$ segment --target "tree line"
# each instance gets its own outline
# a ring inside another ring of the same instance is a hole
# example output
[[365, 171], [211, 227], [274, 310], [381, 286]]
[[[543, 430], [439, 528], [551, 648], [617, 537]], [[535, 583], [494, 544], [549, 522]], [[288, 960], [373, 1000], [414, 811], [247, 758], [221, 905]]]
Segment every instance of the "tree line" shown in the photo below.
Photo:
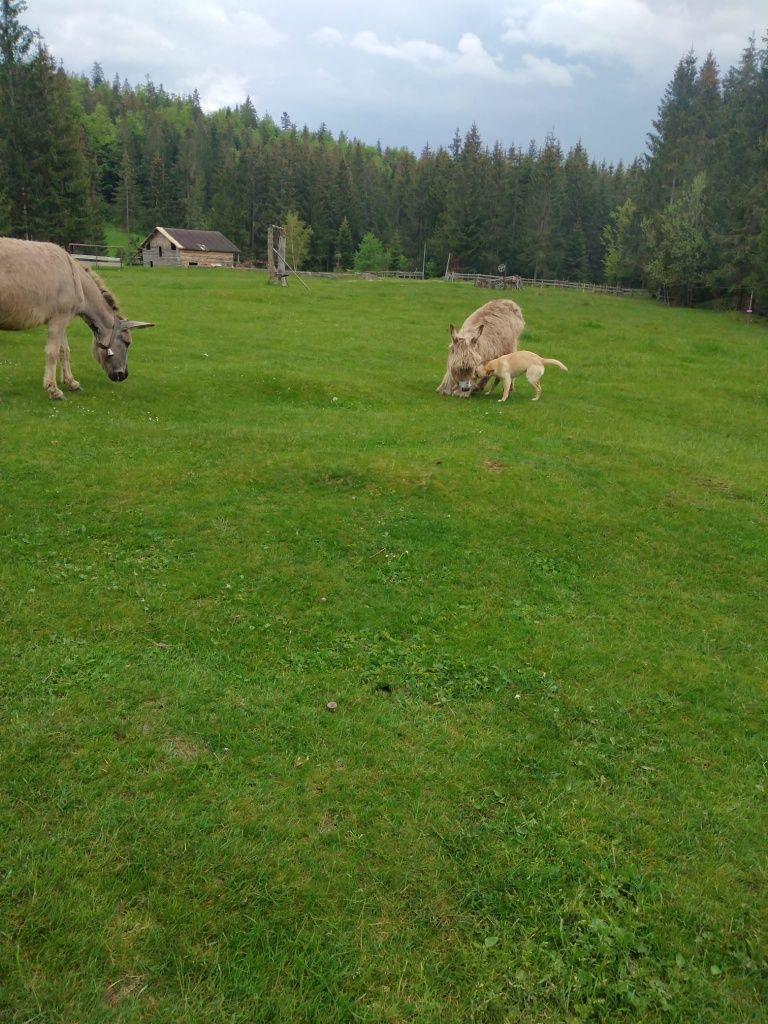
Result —
[[285, 111], [278, 122], [249, 102], [206, 114], [197, 95], [176, 96], [150, 81], [134, 86], [118, 77], [109, 82], [97, 63], [89, 76], [67, 74], [48, 52], [42, 40], [22, 24], [25, 0], [0, 0], [0, 233], [67, 243], [103, 241], [105, 223], [118, 225], [137, 241], [157, 225], [219, 229], [240, 248], [244, 260], [264, 259], [268, 225], [287, 222], [298, 262], [310, 269], [329, 270], [375, 265], [440, 274], [446, 269], [491, 274], [500, 265], [523, 276], [648, 286], [672, 302], [692, 302], [717, 295], [746, 303], [748, 294], [768, 295], [768, 52], [750, 41], [738, 66], [722, 77], [712, 54], [700, 65], [692, 52], [681, 61], [661, 102], [645, 154], [628, 166], [593, 161], [580, 143], [565, 152], [554, 135], [524, 148], [485, 145], [475, 125], [436, 150], [426, 146], [418, 156], [404, 148], [384, 148], [294, 123]]
[[768, 35], [760, 48], [751, 37], [738, 63], [723, 76], [711, 52], [700, 64], [692, 51], [681, 59], [659, 105], [641, 174], [636, 177], [626, 199], [610, 216], [605, 233], [606, 250], [605, 275], [612, 281], [646, 286], [671, 302], [686, 304], [717, 297], [736, 307], [768, 309]]

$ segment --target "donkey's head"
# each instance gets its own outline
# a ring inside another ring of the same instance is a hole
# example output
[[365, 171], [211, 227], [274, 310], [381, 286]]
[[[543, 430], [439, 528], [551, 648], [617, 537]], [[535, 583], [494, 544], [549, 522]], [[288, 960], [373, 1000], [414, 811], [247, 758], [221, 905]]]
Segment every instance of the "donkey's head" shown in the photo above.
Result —
[[484, 328], [482, 323], [473, 334], [459, 333], [451, 323], [450, 330], [452, 340], [449, 351], [449, 366], [451, 374], [463, 397], [469, 397], [473, 387], [476, 368], [481, 361], [478, 344]]
[[94, 357], [112, 381], [123, 381], [128, 377], [127, 354], [131, 341], [131, 330], [152, 327], [154, 323], [125, 320], [121, 315], [115, 298], [97, 274], [86, 268], [86, 272], [98, 289], [92, 302], [92, 308], [81, 314], [93, 331], [93, 342], [92, 349]]
[[124, 320], [116, 314], [111, 329], [103, 330], [94, 329], [92, 350], [95, 359], [102, 367], [109, 378], [113, 381], [119, 382], [125, 380], [128, 376], [127, 356], [129, 347], [131, 343], [131, 330], [153, 327], [154, 323]]

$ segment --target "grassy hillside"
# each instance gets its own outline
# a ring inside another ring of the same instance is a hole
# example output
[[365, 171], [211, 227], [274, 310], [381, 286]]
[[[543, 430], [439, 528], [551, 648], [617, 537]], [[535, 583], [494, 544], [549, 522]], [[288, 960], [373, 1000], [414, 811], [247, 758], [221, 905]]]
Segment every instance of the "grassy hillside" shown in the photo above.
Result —
[[764, 449], [768, 340], [762, 325], [635, 300], [529, 289], [517, 294], [528, 323], [523, 346], [563, 360], [571, 372], [548, 369], [538, 404], [523, 381], [508, 403], [440, 398], [450, 322], [458, 323], [487, 296], [461, 284], [340, 280], [269, 289], [260, 274], [134, 269], [105, 274], [127, 316], [158, 323], [134, 337], [128, 382], [112, 385], [92, 360], [85, 326], [72, 328], [73, 368], [85, 391], [53, 404], [42, 391], [42, 334], [0, 334], [0, 591], [3, 595], [0, 844], [0, 1018], [5, 1022], [451, 1022], [755, 1022], [763, 1020], [766, 992], [765, 563], [768, 552]]

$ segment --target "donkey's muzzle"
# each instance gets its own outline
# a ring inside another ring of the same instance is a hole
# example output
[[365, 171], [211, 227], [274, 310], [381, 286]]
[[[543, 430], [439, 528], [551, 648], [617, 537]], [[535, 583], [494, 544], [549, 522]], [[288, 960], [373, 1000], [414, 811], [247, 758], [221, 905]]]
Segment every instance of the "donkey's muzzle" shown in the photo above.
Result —
[[112, 381], [117, 382], [121, 382], [128, 378], [128, 371], [126, 368], [125, 370], [113, 371], [109, 372], [108, 376]]

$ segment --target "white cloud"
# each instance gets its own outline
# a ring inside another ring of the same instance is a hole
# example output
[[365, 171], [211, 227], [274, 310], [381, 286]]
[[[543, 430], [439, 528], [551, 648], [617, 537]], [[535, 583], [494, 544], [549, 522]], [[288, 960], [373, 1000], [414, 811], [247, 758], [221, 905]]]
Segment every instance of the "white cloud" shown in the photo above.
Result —
[[289, 36], [275, 27], [263, 16], [235, 7], [231, 3], [202, 0], [168, 0], [155, 11], [146, 10], [139, 17], [138, 9], [147, 7], [145, 0], [137, 0], [135, 13], [125, 15], [115, 10], [99, 11], [98, 16], [82, 7], [62, 5], [61, 12], [44, 33], [44, 37], [55, 56], [63, 59], [68, 70], [81, 71], [97, 59], [103, 66], [133, 69], [140, 65], [158, 81], [176, 71], [205, 67], [211, 63], [228, 71], [233, 61], [242, 64], [244, 53], [257, 49], [276, 49], [289, 43]]
[[723, 59], [733, 59], [741, 51], [749, 34], [755, 27], [752, 23], [753, 15], [747, 5], [734, 6], [703, 0], [683, 2], [666, 0], [519, 0], [504, 11], [506, 28], [501, 42], [533, 48], [548, 48], [561, 51], [568, 57], [596, 58], [609, 63], [629, 65], [637, 71], [652, 71], [661, 66], [668, 73], [677, 59], [694, 46], [702, 57], [710, 48]]
[[326, 26], [310, 34], [309, 39], [314, 42], [326, 45], [330, 45], [343, 46], [345, 41], [343, 35], [338, 29]]
[[231, 17], [232, 37], [232, 43], [241, 46], [268, 48], [272, 49], [289, 44], [290, 36], [274, 27], [263, 16], [245, 11], [238, 11]]
[[536, 3], [528, 1], [507, 9], [505, 17], [507, 29], [502, 38], [504, 42], [524, 44], [528, 46], [546, 46], [560, 49], [570, 56], [602, 55], [607, 56], [631, 56], [637, 53], [637, 41], [651, 37], [656, 28], [655, 18], [643, 0], [546, 0]]
[[431, 70], [449, 70], [456, 65], [457, 55], [443, 47], [421, 40], [407, 40], [389, 44], [380, 41], [376, 34], [370, 31], [359, 31], [353, 36], [351, 44], [353, 48], [361, 50], [369, 54], [407, 62]]
[[229, 25], [229, 19], [225, 10], [217, 3], [207, 0], [188, 0], [185, 9], [185, 17], [210, 24]]
[[57, 57], [86, 49], [97, 55], [92, 60], [103, 60], [102, 54], [108, 54], [111, 61], [115, 62], [132, 59], [136, 52], [157, 52], [166, 55], [174, 51], [175, 45], [171, 37], [165, 34], [161, 29], [150, 24], [139, 23], [118, 13], [108, 12], [96, 19], [86, 12], [76, 12], [66, 16], [57, 24], [55, 32], [47, 34], [46, 40]]
[[504, 67], [500, 57], [490, 54], [477, 34], [467, 32], [461, 36], [454, 51], [438, 44], [419, 39], [398, 40], [394, 42], [383, 42], [376, 33], [369, 30], [355, 32], [348, 45], [341, 33], [334, 29], [324, 29], [314, 35], [315, 41], [343, 45], [370, 55], [408, 64], [419, 71], [434, 76], [458, 78], [467, 77], [514, 85], [540, 84], [558, 87], [571, 87], [574, 81], [574, 71], [580, 70], [555, 63], [550, 58], [524, 54], [518, 67], [508, 69]]
[[523, 85], [536, 83], [558, 87], [571, 87], [574, 83], [574, 71], [581, 72], [585, 70], [580, 67], [571, 68], [557, 64], [548, 58], [540, 58], [528, 53], [522, 56], [523, 67], [514, 73], [517, 84]]
[[478, 36], [472, 33], [465, 33], [458, 42], [456, 64], [457, 73], [477, 75], [484, 78], [503, 80], [509, 76], [501, 67], [499, 60], [488, 54]]
[[243, 75], [223, 73], [207, 72], [198, 74], [186, 80], [186, 91], [191, 94], [194, 89], [198, 90], [202, 109], [209, 113], [227, 106], [233, 107], [242, 104], [249, 91], [247, 79]]

